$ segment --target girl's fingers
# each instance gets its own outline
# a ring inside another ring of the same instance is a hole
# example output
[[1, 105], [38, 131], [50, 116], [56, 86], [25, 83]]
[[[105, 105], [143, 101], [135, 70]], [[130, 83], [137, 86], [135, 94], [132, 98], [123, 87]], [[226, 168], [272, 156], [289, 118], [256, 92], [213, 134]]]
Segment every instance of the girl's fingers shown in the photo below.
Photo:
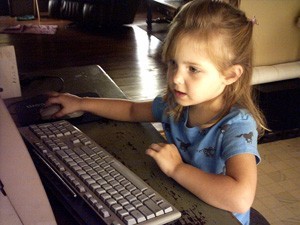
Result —
[[158, 144], [151, 144], [147, 150], [146, 149], [146, 154], [150, 156], [155, 159], [156, 155], [157, 155], [161, 148], [162, 147]]
[[164, 143], [153, 143], [153, 145], [152, 143], [146, 151], [146, 154], [152, 157], [152, 158], [156, 159], [159, 153], [163, 148], [163, 146], [164, 148], [166, 144]]
[[45, 106], [49, 106], [53, 104], [60, 104], [55, 97], [51, 97], [53, 98], [49, 98], [45, 103]]
[[159, 151], [161, 147], [157, 144], [151, 144], [149, 147], [150, 150]]
[[165, 144], [163, 143], [154, 143], [150, 145], [149, 148], [150, 149], [157, 151], [160, 151], [162, 147], [164, 147]]
[[148, 149], [147, 149], [145, 153], [151, 157], [154, 158], [155, 157], [154, 154], [157, 154], [156, 151], [150, 148]]

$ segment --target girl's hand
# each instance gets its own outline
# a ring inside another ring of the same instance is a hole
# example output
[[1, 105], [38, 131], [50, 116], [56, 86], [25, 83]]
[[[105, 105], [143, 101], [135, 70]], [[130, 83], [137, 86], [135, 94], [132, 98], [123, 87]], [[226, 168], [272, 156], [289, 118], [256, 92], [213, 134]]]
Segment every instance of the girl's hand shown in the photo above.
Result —
[[159, 143], [157, 144], [151, 144], [147, 150], [146, 149], [146, 154], [152, 157], [156, 162], [160, 168], [167, 176], [172, 177], [177, 167], [184, 163], [183, 162], [179, 152], [177, 148], [174, 144]]
[[81, 111], [81, 100], [83, 99], [77, 96], [66, 93], [62, 93], [52, 92], [47, 94], [49, 98], [45, 104], [45, 106], [48, 106], [54, 104], [58, 104], [62, 106], [61, 110], [56, 113], [53, 117], [58, 118], [77, 111]]

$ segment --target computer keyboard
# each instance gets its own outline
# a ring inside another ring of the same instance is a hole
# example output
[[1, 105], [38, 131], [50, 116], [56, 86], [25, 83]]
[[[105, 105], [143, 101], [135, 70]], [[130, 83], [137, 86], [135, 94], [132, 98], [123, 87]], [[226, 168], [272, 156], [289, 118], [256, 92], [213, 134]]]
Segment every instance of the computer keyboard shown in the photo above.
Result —
[[67, 121], [63, 120], [48, 123], [32, 125], [20, 128], [18, 129], [26, 142], [32, 146], [34, 151], [44, 160], [69, 188], [72, 191], [75, 198], [82, 198], [92, 209], [99, 217], [99, 221], [104, 222], [109, 225], [126, 224], [151, 224], [155, 225], [168, 223], [179, 218], [182, 214], [172, 205], [158, 193], [124, 165], [111, 155], [94, 141], [76, 127]]

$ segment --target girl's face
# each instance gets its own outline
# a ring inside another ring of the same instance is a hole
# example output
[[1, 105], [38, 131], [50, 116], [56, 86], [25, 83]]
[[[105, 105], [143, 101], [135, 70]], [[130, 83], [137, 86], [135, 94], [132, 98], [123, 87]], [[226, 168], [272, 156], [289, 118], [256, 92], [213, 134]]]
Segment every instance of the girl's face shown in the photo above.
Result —
[[177, 41], [174, 57], [169, 60], [168, 65], [168, 85], [173, 94], [175, 99], [180, 106], [193, 106], [207, 103], [209, 104], [213, 102], [217, 99], [221, 99], [221, 95], [226, 85], [224, 77], [218, 70], [205, 51], [206, 47], [195, 42], [196, 39], [186, 36]]

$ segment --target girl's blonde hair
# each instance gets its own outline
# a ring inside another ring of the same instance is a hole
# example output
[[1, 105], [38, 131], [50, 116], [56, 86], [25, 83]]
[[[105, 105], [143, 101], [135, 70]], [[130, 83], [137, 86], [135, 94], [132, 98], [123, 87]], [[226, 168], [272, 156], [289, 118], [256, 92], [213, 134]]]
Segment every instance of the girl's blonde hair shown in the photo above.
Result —
[[[168, 62], [175, 54], [177, 44], [183, 37], [190, 36], [196, 41], [199, 40], [201, 44], [205, 43], [207, 53], [221, 74], [226, 75], [226, 70], [234, 65], [239, 65], [243, 67], [243, 73], [237, 81], [226, 87], [223, 93], [225, 105], [219, 116], [211, 123], [206, 126], [210, 126], [214, 124], [227, 114], [232, 106], [237, 104], [241, 107], [248, 109], [253, 116], [258, 126], [258, 132], [262, 135], [266, 126], [264, 116], [254, 102], [252, 87], [251, 83], [252, 75], [252, 51], [253, 53], [252, 40], [253, 22], [246, 17], [244, 12], [224, 2], [212, 0], [193, 0], [183, 6], [173, 20], [163, 46], [163, 50], [162, 55], [163, 61]], [[168, 89], [164, 99], [168, 102], [168, 112], [178, 119], [181, 115], [183, 107], [177, 104], [169, 90]]]

